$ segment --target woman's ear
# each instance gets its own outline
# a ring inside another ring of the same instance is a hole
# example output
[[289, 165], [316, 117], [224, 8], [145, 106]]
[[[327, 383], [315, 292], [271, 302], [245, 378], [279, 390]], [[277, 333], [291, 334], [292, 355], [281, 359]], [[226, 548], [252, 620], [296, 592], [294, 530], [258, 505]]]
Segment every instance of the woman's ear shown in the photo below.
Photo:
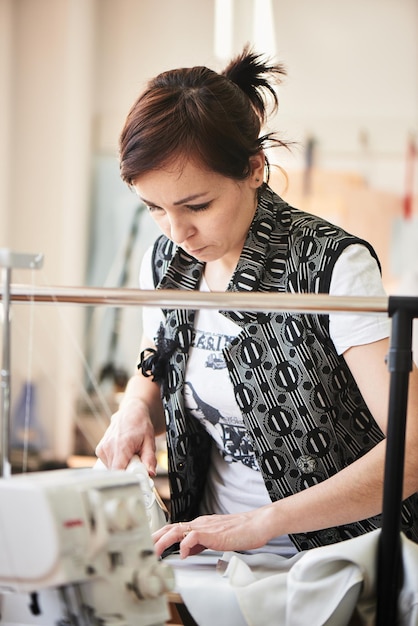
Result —
[[250, 181], [253, 188], [258, 188], [263, 184], [264, 180], [265, 160], [265, 156], [263, 151], [259, 151], [255, 156], [250, 157]]

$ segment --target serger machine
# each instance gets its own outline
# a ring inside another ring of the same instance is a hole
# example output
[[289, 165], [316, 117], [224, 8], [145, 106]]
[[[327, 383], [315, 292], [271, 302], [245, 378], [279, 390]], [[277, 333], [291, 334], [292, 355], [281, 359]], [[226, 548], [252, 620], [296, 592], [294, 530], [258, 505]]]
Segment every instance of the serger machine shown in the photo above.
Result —
[[6, 479], [0, 479], [0, 626], [157, 626], [166, 623], [169, 613], [166, 593], [173, 588], [174, 576], [170, 567], [157, 558], [153, 546], [148, 514], [141, 482], [137, 474], [124, 471], [93, 471], [89, 469], [65, 469], [16, 475]]

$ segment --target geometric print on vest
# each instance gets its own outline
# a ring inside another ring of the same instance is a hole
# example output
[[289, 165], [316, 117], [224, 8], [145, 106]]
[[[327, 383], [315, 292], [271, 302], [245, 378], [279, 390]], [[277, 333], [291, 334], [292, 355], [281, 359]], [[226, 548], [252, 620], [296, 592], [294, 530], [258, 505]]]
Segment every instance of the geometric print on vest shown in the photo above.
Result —
[[[223, 351], [231, 382], [271, 500], [283, 498], [323, 481], [351, 463], [382, 439], [383, 435], [368, 409], [343, 357], [337, 354], [329, 335], [327, 316], [277, 312], [221, 311], [224, 315], [239, 325], [242, 330]], [[238, 264], [227, 291], [245, 291], [311, 293], [328, 293], [334, 264], [344, 248], [353, 243], [364, 243], [376, 257], [370, 245], [317, 217], [291, 208], [265, 185]], [[182, 391], [189, 346], [193, 332], [194, 312], [189, 310], [165, 310], [164, 338], [177, 342], [178, 348], [170, 358], [166, 379], [175, 382], [161, 389], [166, 416], [172, 520], [176, 521], [190, 519], [197, 514], [210, 460], [210, 439], [198, 422], [185, 414]], [[153, 263], [155, 286], [164, 289], [197, 289], [205, 266], [161, 235], [154, 246]], [[300, 533], [291, 537], [298, 549], [306, 549], [356, 536], [380, 526], [380, 516], [362, 521], [311, 533]], [[409, 538], [418, 541], [418, 500], [414, 495], [403, 504], [402, 529]]]

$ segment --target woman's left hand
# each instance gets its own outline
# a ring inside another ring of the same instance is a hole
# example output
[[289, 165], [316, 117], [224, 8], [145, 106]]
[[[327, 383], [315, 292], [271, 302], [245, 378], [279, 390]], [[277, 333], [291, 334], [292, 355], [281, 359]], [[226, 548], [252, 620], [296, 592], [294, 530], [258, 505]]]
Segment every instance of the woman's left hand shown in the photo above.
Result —
[[190, 522], [183, 522], [167, 525], [153, 533], [153, 539], [158, 557], [173, 544], [180, 543], [180, 557], [183, 558], [200, 553], [205, 549], [210, 549], [218, 551], [231, 551], [248, 550], [262, 547], [269, 539], [262, 526], [262, 508], [245, 513], [222, 515], [209, 515], [199, 517]]

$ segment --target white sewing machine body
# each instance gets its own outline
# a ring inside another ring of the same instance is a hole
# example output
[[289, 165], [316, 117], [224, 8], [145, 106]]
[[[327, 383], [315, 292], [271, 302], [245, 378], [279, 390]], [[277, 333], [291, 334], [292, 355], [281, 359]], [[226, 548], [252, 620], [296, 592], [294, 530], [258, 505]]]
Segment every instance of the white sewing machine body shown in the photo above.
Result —
[[153, 546], [149, 521], [138, 476], [124, 471], [101, 471], [65, 469], [19, 475], [0, 480], [0, 626], [23, 626], [35, 624], [42, 626], [157, 626], [165, 623], [169, 616], [166, 592], [172, 589], [175, 580], [171, 568], [157, 559]]

